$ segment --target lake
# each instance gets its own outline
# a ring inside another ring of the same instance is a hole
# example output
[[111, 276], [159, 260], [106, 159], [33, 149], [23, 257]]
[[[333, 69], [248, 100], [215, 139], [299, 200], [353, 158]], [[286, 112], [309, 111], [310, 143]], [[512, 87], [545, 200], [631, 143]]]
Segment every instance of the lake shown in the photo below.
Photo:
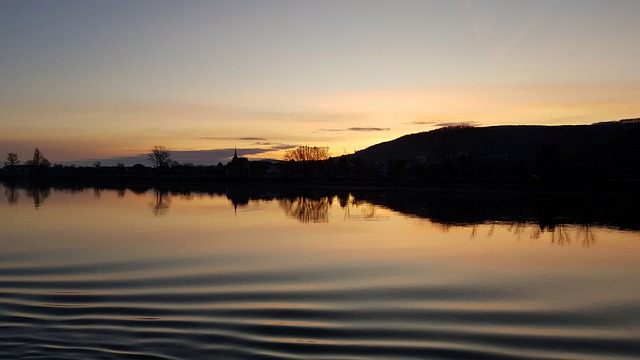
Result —
[[113, 359], [128, 358], [153, 359], [640, 359], [640, 233], [637, 207], [625, 196], [571, 196], [454, 191], [258, 188], [189, 189], [28, 187], [3, 184], [0, 193], [0, 359]]

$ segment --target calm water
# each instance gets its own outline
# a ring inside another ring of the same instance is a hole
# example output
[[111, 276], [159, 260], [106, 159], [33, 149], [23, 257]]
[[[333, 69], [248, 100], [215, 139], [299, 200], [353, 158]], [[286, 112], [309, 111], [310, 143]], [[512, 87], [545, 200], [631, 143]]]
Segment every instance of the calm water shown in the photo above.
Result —
[[640, 359], [640, 233], [633, 229], [633, 220], [616, 224], [590, 215], [589, 222], [569, 217], [564, 210], [539, 213], [540, 206], [522, 205], [501, 198], [502, 208], [477, 207], [492, 195], [474, 199], [456, 194], [443, 203], [423, 199], [415, 193], [361, 194], [348, 191], [300, 194], [289, 190], [221, 191], [217, 192], [28, 188], [0, 187], [0, 358], [89, 359]]

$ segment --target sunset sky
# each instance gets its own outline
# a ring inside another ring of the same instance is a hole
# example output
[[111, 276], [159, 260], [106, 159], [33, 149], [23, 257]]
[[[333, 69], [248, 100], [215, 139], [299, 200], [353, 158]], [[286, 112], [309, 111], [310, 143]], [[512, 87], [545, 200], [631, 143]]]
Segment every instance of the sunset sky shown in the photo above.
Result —
[[239, 154], [252, 158], [280, 158], [283, 150], [299, 145], [328, 146], [335, 157], [410, 133], [426, 131], [451, 123], [468, 123], [478, 126], [518, 124], [585, 124], [640, 116], [640, 0], [457, 0], [430, 0], [208, 1], [60, 1], [0, 0], [0, 155], [17, 152], [22, 163], [30, 158], [37, 146], [52, 163], [82, 164], [100, 160], [105, 164], [144, 162], [140, 156], [156, 145], [165, 145], [177, 161], [203, 164], [226, 162], [236, 146]]

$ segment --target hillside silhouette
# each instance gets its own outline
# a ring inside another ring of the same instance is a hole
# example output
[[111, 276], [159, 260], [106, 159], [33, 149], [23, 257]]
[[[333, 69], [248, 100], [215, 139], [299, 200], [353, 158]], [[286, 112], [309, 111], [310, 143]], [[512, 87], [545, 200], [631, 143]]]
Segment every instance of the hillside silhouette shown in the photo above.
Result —
[[640, 119], [625, 120], [587, 125], [561, 126], [507, 126], [473, 127], [462, 126], [448, 127], [426, 132], [407, 135], [391, 141], [378, 144], [350, 155], [346, 159], [356, 167], [381, 169], [387, 178], [455, 179], [514, 178], [566, 179], [640, 179]]

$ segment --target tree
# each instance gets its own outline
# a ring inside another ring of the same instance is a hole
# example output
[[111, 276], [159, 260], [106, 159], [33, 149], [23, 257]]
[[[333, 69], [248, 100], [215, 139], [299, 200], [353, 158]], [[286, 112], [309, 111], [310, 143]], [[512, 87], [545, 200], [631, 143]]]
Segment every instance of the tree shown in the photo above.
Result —
[[329, 147], [324, 147], [298, 146], [297, 148], [290, 150], [286, 151], [283, 157], [285, 161], [304, 162], [317, 161], [321, 161], [329, 159], [330, 155], [329, 151]]
[[51, 163], [44, 156], [41, 151], [37, 148], [35, 148], [33, 158], [26, 163], [29, 165], [38, 166], [42, 166], [49, 167]]
[[12, 167], [19, 164], [21, 162], [19, 161], [17, 153], [8, 153], [6, 159], [5, 165], [8, 166]]
[[170, 154], [166, 147], [161, 145], [155, 145], [147, 157], [147, 160], [151, 162], [156, 169], [162, 167], [167, 166], [171, 163]]
[[289, 161], [292, 165], [291, 167], [292, 171], [300, 174], [306, 178], [317, 175], [321, 169], [319, 168], [323, 167], [326, 174], [326, 163], [324, 167], [322, 163], [330, 158], [329, 147], [298, 146], [297, 148], [286, 151], [283, 157], [284, 161]]

